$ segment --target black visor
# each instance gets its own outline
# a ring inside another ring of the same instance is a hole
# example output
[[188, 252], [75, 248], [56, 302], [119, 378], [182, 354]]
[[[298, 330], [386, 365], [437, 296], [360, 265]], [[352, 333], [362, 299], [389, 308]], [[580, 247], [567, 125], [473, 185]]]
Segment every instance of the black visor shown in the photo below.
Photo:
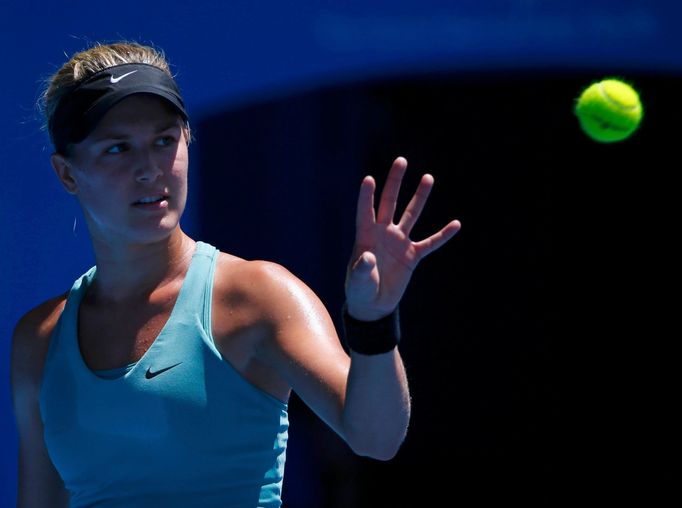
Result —
[[114, 66], [101, 71], [78, 84], [61, 98], [48, 126], [51, 139], [57, 152], [65, 153], [68, 143], [78, 143], [88, 136], [106, 113], [116, 104], [130, 95], [143, 93], [156, 95], [169, 101], [177, 110], [186, 123], [188, 118], [178, 87], [172, 77], [162, 70], [152, 65], [135, 63]]

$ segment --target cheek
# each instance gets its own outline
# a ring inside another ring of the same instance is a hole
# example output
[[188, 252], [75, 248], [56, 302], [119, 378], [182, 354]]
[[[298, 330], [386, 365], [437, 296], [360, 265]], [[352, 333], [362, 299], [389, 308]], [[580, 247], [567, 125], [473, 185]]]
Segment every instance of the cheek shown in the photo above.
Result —
[[108, 210], [125, 200], [125, 196], [121, 192], [120, 187], [111, 182], [104, 182], [100, 180], [87, 180], [82, 183], [79, 189], [78, 196], [79, 201], [82, 207], [86, 208], [96, 214], [102, 211]]
[[99, 189], [105, 187], [104, 182], [101, 181], [101, 178], [96, 178], [91, 175], [81, 172], [76, 179], [78, 190], [78, 194], [84, 198], [87, 198], [100, 192]]
[[96, 166], [92, 165], [80, 170], [75, 174], [77, 185], [77, 194], [82, 203], [88, 203], [89, 207], [101, 208], [97, 204], [112, 200], [109, 198], [119, 199], [121, 194], [125, 193], [126, 183], [121, 176], [123, 173], [115, 168], [104, 166]]
[[181, 145], [178, 149], [174, 158], [172, 165], [171, 174], [174, 180], [183, 182], [182, 181], [186, 182], [188, 174], [188, 157], [187, 148], [185, 145]]

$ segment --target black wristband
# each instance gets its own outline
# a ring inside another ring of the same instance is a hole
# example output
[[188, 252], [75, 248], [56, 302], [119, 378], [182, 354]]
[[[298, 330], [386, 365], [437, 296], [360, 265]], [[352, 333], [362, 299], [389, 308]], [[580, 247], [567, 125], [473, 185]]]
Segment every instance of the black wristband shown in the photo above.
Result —
[[388, 352], [395, 348], [399, 343], [400, 339], [400, 331], [399, 312], [397, 307], [392, 313], [378, 320], [372, 321], [366, 321], [358, 320], [349, 315], [346, 304], [342, 308], [345, 341], [350, 350], [365, 355], [374, 355]]

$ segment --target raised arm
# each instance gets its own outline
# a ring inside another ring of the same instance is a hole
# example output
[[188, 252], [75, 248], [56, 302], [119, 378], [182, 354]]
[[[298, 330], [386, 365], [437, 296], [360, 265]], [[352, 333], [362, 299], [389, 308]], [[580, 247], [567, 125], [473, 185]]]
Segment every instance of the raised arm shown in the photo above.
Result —
[[[410, 396], [403, 363], [396, 344], [383, 340], [379, 349], [373, 344], [362, 344], [363, 338], [374, 343], [372, 333], [377, 327], [377, 320], [390, 320], [419, 261], [453, 237], [461, 227], [458, 221], [452, 221], [438, 232], [419, 242], [410, 241], [409, 235], [421, 213], [433, 184], [433, 178], [426, 174], [398, 223], [393, 222], [399, 189], [406, 169], [406, 159], [399, 158], [394, 162], [380, 200], [378, 214], [374, 212], [375, 183], [371, 176], [363, 180], [358, 203], [356, 240], [347, 274], [346, 289], [348, 315], [355, 325], [349, 332], [350, 359], [342, 348], [328, 312], [314, 294], [300, 281], [280, 267], [267, 265], [255, 287], [260, 287], [267, 296], [262, 313], [271, 317], [275, 347], [269, 349], [267, 362], [274, 366], [292, 389], [359, 454], [387, 461], [396, 454], [406, 434], [410, 416]], [[352, 335], [360, 329], [362, 336]]]
[[376, 187], [374, 179], [368, 175], [362, 182], [357, 210], [355, 243], [347, 274], [346, 285], [346, 332], [351, 351], [351, 366], [348, 382], [344, 412], [344, 425], [367, 448], [374, 447], [380, 454], [377, 458], [391, 458], [396, 452], [406, 433], [410, 415], [409, 392], [404, 368], [397, 347], [393, 347], [399, 334], [398, 306], [415, 268], [423, 258], [443, 245], [457, 233], [461, 227], [459, 221], [453, 220], [440, 230], [427, 238], [417, 242], [410, 240], [410, 234], [425, 205], [434, 182], [433, 176], [424, 174], [417, 189], [398, 222], [394, 222], [398, 196], [408, 162], [400, 156], [392, 164], [376, 213], [374, 202]]

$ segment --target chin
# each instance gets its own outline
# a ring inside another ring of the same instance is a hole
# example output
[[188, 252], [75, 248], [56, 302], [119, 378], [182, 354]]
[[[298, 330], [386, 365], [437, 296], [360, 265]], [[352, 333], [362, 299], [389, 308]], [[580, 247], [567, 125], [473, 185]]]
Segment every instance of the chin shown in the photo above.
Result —
[[155, 224], [148, 224], [132, 228], [127, 235], [134, 243], [156, 243], [166, 240], [171, 237], [174, 232], [179, 228], [179, 222], [176, 218], [164, 217], [162, 220]]

